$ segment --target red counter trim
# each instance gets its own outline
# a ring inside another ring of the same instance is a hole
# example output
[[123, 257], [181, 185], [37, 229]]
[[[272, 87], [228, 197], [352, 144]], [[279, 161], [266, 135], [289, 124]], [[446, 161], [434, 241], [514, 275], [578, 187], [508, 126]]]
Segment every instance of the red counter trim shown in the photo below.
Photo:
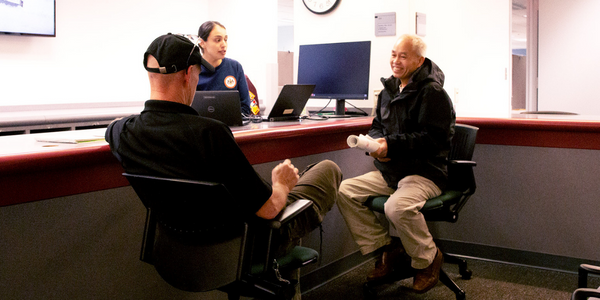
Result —
[[346, 142], [348, 135], [361, 133], [366, 134], [372, 123], [372, 118], [367, 118], [363, 119], [352, 119], [345, 121], [331, 123], [325, 122], [320, 124], [302, 125], [296, 125], [270, 129], [251, 131], [238, 132], [234, 133], [237, 142], [251, 164], [256, 164], [326, 152], [347, 149], [348, 147]]
[[[65, 150], [36, 153], [28, 153], [0, 157], [0, 206], [11, 205], [120, 187], [129, 185], [127, 181], [122, 175], [123, 169], [111, 153], [108, 145], [103, 144], [98, 146], [87, 146]], [[345, 140], [349, 134], [366, 133], [370, 127], [372, 118], [358, 118], [334, 122], [328, 122], [235, 132], [234, 135], [242, 150], [252, 164], [256, 164], [348, 148]]]
[[550, 120], [532, 119], [504, 119], [482, 118], [458, 118], [456, 122], [475, 126], [480, 128], [477, 138], [477, 144], [507, 145], [520, 146], [545, 147], [600, 150], [600, 122], [596, 121]]
[[[96, 146], [91, 145], [67, 150], [20, 154], [0, 157], [0, 206], [22, 203], [126, 186], [128, 182], [120, 174], [124, 171], [111, 153], [107, 144]], [[235, 132], [236, 141], [251, 163], [256, 164], [338, 150], [347, 148], [346, 139], [349, 134], [367, 133], [373, 118], [357, 118], [332, 122], [326, 122]], [[588, 121], [572, 121], [525, 119], [458, 118], [456, 122], [480, 127], [477, 144], [486, 144], [600, 150], [600, 122]]]

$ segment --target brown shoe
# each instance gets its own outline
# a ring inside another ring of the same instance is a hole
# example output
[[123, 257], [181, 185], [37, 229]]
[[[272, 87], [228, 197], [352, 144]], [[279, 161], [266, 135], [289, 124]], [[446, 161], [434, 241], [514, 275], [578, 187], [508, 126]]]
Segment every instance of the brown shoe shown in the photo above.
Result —
[[413, 285], [413, 290], [418, 293], [424, 293], [431, 289], [438, 283], [440, 271], [441, 267], [443, 263], [443, 257], [442, 253], [438, 247], [436, 256], [431, 264], [427, 268], [418, 270], [414, 278]]
[[391, 274], [393, 271], [395, 266], [403, 261], [405, 256], [407, 256], [404, 248], [399, 240], [398, 241], [394, 240], [392, 243], [383, 247], [383, 252], [379, 256], [377, 260], [375, 265], [375, 269], [370, 272], [367, 276], [367, 281], [370, 282], [380, 280]]

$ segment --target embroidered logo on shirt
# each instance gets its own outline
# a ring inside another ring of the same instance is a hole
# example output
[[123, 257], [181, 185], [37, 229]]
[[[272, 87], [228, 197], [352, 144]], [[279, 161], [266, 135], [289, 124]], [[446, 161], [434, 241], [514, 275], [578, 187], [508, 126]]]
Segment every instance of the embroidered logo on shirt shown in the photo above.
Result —
[[237, 81], [235, 77], [233, 76], [228, 76], [224, 79], [224, 83], [227, 88], [232, 89], [236, 87], [237, 83]]

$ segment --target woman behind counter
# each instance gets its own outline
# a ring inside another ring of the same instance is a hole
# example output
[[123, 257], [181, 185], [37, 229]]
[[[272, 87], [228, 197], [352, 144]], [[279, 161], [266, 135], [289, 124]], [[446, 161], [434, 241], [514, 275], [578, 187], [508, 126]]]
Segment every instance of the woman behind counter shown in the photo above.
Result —
[[250, 104], [251, 104], [248, 88], [243, 69], [241, 64], [235, 60], [225, 57], [227, 50], [227, 42], [228, 38], [226, 28], [218, 22], [214, 21], [207, 21], [200, 26], [198, 33], [200, 40], [200, 44], [203, 54], [203, 58], [209, 62], [215, 69], [214, 73], [203, 69], [200, 75], [199, 81], [196, 90], [238, 90], [240, 97], [242, 114], [247, 116], [251, 114]]

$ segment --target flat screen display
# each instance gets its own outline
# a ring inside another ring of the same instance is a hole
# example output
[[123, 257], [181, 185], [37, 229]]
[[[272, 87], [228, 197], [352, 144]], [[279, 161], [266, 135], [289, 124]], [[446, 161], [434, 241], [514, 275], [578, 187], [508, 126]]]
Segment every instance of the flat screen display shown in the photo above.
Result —
[[370, 64], [370, 59], [371, 41], [362, 41], [360, 42], [351, 42], [307, 45], [299, 45], [298, 78], [298, 84], [315, 84], [315, 89], [311, 98], [332, 99], [368, 99]]
[[9, 34], [26, 35], [49, 36], [53, 37], [56, 36], [55, 25], [55, 0], [0, 0], [0, 33]]

